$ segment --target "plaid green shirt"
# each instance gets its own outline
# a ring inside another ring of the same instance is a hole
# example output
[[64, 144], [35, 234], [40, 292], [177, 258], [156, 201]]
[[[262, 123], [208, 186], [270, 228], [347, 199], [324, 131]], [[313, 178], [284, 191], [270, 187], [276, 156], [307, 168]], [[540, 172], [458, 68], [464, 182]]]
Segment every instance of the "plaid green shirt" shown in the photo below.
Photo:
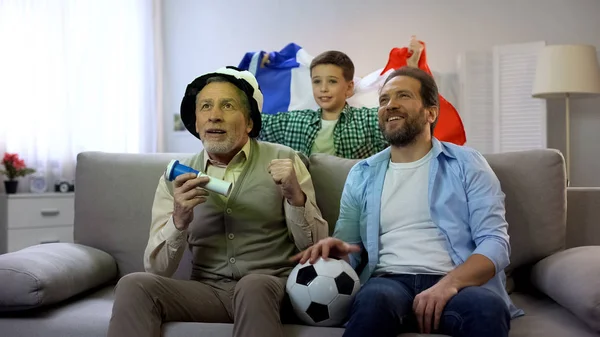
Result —
[[[346, 104], [334, 129], [334, 139], [335, 155], [339, 157], [354, 159], [366, 158], [385, 149], [388, 145], [378, 126], [377, 108], [355, 108]], [[264, 141], [286, 145], [310, 157], [312, 147], [317, 134], [321, 127], [321, 109], [317, 110], [299, 110], [279, 113], [274, 115], [268, 114], [262, 114], [262, 127], [258, 139]]]

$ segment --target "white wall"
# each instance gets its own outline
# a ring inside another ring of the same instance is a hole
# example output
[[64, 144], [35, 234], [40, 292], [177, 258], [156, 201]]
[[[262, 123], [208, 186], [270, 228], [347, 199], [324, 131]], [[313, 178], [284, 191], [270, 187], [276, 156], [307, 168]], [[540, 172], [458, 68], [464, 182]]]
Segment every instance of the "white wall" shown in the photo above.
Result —
[[[569, 43], [586, 43], [600, 47], [600, 1], [596, 0], [432, 0], [416, 1], [312, 0], [298, 1], [276, 0], [163, 0], [164, 71], [165, 137], [167, 151], [180, 152], [198, 151], [202, 144], [184, 132], [172, 132], [173, 114], [178, 112], [181, 98], [187, 84], [199, 75], [225, 65], [237, 65], [246, 52], [261, 50], [278, 50], [291, 41], [303, 46], [312, 55], [331, 49], [343, 50], [354, 60], [358, 77], [384, 66], [391, 48], [406, 45], [410, 35], [414, 34], [427, 43], [429, 65], [432, 70], [445, 73], [455, 73], [457, 55], [463, 51], [490, 49], [493, 45], [545, 40], [548, 44]], [[572, 102], [572, 186], [600, 186], [600, 150], [596, 149], [596, 131], [600, 129], [600, 98]], [[560, 102], [549, 102], [549, 147], [564, 149], [564, 104]]]

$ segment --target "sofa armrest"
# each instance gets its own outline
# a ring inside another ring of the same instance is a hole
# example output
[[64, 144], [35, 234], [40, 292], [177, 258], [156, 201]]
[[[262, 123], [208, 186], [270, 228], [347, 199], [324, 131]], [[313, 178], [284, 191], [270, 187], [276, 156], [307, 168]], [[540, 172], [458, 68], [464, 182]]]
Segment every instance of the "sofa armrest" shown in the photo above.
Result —
[[593, 245], [600, 245], [600, 187], [572, 187], [567, 189], [567, 236], [566, 243], [568, 248]]
[[532, 284], [559, 304], [567, 309], [597, 332], [600, 332], [600, 246], [588, 246], [568, 249], [554, 254], [540, 261], [533, 266], [531, 276]]
[[82, 245], [70, 243], [53, 243], [38, 245], [26, 248], [16, 252], [0, 255], [0, 312], [24, 310], [35, 308], [59, 302], [90, 289], [104, 284], [117, 277], [117, 265], [112, 256], [100, 250]]

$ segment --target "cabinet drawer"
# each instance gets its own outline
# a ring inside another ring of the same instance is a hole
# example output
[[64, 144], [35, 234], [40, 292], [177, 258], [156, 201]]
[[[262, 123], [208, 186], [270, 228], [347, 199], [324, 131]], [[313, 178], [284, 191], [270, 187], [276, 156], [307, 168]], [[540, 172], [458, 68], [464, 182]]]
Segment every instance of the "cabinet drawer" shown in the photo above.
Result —
[[8, 229], [8, 252], [12, 252], [31, 246], [44, 243], [59, 242], [73, 242], [73, 226], [69, 225], [70, 226], [51, 227], [26, 229]]
[[72, 225], [74, 221], [74, 199], [71, 197], [66, 197], [62, 198], [18, 198], [8, 200], [8, 228], [25, 228], [55, 226]]

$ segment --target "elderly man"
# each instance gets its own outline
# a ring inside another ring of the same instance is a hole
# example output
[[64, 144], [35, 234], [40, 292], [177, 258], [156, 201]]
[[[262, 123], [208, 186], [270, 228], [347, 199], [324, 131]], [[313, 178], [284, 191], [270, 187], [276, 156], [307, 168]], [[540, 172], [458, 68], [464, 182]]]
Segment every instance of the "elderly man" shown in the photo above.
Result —
[[400, 332], [419, 331], [426, 334], [434, 332], [457, 337], [507, 337], [511, 319], [524, 313], [513, 305], [504, 287], [504, 269], [509, 263], [510, 246], [505, 217], [504, 196], [498, 179], [482, 155], [473, 149], [439, 141], [432, 136], [438, 116], [438, 90], [433, 78], [420, 69], [404, 67], [392, 72], [386, 80], [379, 94], [379, 126], [391, 146], [383, 151], [356, 164], [349, 173], [342, 195], [339, 217], [333, 237], [322, 240], [294, 258], [303, 263], [331, 255], [347, 259], [355, 266], [363, 266], [361, 277], [362, 287], [354, 300], [344, 336], [361, 336], [396, 337]]
[[[108, 336], [160, 336], [162, 323], [172, 321], [234, 323], [234, 336], [283, 337], [280, 310], [285, 293], [286, 277], [294, 266], [288, 258], [328, 235], [327, 224], [316, 205], [314, 189], [309, 173], [294, 150], [281, 145], [255, 141], [261, 127], [262, 94], [252, 74], [233, 67], [226, 67], [200, 77], [188, 85], [181, 106], [181, 118], [188, 130], [202, 141], [204, 150], [184, 163], [215, 178], [233, 182], [233, 188], [228, 197], [208, 192], [203, 188], [211, 178], [190, 174], [180, 175], [171, 183], [161, 177], [155, 194], [149, 240], [144, 256], [145, 272], [126, 275], [118, 282]], [[186, 246], [190, 247], [193, 257], [193, 271], [190, 280], [177, 280], [169, 278], [177, 268]]]

